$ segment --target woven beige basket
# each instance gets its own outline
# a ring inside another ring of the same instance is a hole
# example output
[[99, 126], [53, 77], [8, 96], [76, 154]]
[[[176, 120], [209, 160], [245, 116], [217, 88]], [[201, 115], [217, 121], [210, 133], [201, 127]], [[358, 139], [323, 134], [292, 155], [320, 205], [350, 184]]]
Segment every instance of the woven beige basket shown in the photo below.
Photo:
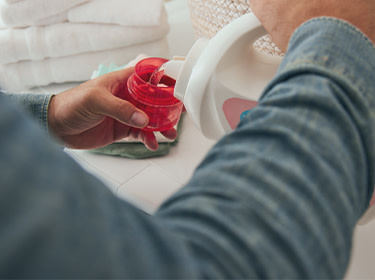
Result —
[[[210, 39], [227, 24], [244, 14], [251, 12], [248, 4], [248, 0], [188, 0], [189, 4], [191, 19], [195, 34], [197, 38], [201, 37]], [[281, 51], [278, 48], [272, 41], [269, 36], [264, 36], [257, 41], [254, 45], [254, 47], [266, 53], [274, 55], [282, 55]]]

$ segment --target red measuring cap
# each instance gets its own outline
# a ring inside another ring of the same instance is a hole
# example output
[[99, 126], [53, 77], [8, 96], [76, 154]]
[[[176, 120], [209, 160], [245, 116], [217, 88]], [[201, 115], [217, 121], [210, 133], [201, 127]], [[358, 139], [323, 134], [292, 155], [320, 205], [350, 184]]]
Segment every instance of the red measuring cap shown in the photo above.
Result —
[[[135, 69], [128, 81], [128, 88], [125, 99], [146, 113], [149, 118], [149, 124], [143, 129], [150, 131], [165, 131], [175, 126], [179, 120], [183, 108], [183, 104], [181, 101], [174, 97], [174, 92], [175, 80], [158, 72], [159, 71], [163, 71], [161, 66], [168, 61], [167, 59], [151, 57], [141, 60], [135, 65]], [[157, 84], [150, 82], [151, 77], [156, 74], [160, 76]]]

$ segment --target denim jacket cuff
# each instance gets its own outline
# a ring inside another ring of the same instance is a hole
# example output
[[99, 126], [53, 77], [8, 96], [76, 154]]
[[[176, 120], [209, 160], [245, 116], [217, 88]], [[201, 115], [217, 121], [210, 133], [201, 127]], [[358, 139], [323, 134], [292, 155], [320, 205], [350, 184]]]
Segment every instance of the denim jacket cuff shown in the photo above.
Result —
[[320, 17], [308, 21], [300, 26], [294, 33], [291, 38], [288, 49], [279, 69], [279, 79], [285, 79], [292, 73], [307, 71], [313, 73], [322, 74], [333, 79], [340, 84], [351, 87], [355, 92], [359, 91], [373, 109], [375, 105], [375, 81], [374, 77], [375, 69], [375, 45], [359, 29], [347, 22], [342, 20], [328, 17]]
[[48, 110], [51, 98], [54, 95], [50, 94], [35, 94], [31, 93], [19, 94], [14, 94], [2, 91], [0, 91], [1, 93], [6, 95], [10, 100], [16, 103], [25, 109], [42, 125], [44, 129], [48, 132]]

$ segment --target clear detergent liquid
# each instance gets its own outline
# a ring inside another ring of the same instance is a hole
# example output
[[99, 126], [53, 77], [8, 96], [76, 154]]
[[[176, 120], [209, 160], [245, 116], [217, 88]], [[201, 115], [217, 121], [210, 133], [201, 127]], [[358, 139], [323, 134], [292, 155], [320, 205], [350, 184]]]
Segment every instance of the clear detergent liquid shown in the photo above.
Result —
[[165, 72], [166, 64], [164, 63], [153, 72], [150, 77], [149, 82], [152, 85], [161, 87], [166, 86], [167, 86], [163, 80], [163, 79], [166, 80], [166, 78], [169, 83], [171, 78], [174, 82], [175, 84], [175, 79], [173, 79], [168, 76], [166, 76], [164, 72]]

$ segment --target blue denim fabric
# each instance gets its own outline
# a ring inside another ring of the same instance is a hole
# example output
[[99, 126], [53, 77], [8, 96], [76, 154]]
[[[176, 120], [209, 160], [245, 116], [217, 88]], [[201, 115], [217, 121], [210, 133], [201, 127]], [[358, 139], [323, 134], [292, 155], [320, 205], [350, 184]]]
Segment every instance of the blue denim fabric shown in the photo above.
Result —
[[35, 119], [39, 120], [44, 129], [48, 130], [48, 121], [47, 119], [48, 107], [52, 94], [13, 94], [5, 92], [0, 89], [0, 94], [6, 94], [10, 100], [18, 104], [27, 110], [29, 114], [31, 114]]
[[374, 151], [375, 135], [373, 110], [375, 101], [375, 50], [370, 41], [351, 25], [337, 20], [323, 18], [310, 21], [299, 28], [292, 37], [288, 51], [276, 77], [265, 91], [259, 105], [244, 118], [236, 130], [219, 141], [206, 156], [187, 185], [166, 202], [154, 216], [149, 216], [116, 197], [105, 187], [52, 144], [38, 127], [0, 96], [0, 222], [0, 278], [42, 278], [132, 278], [155, 279], [178, 278], [199, 279], [203, 278], [248, 279], [268, 278], [299, 279], [342, 278], [348, 265], [354, 226], [367, 207], [374, 184]]

